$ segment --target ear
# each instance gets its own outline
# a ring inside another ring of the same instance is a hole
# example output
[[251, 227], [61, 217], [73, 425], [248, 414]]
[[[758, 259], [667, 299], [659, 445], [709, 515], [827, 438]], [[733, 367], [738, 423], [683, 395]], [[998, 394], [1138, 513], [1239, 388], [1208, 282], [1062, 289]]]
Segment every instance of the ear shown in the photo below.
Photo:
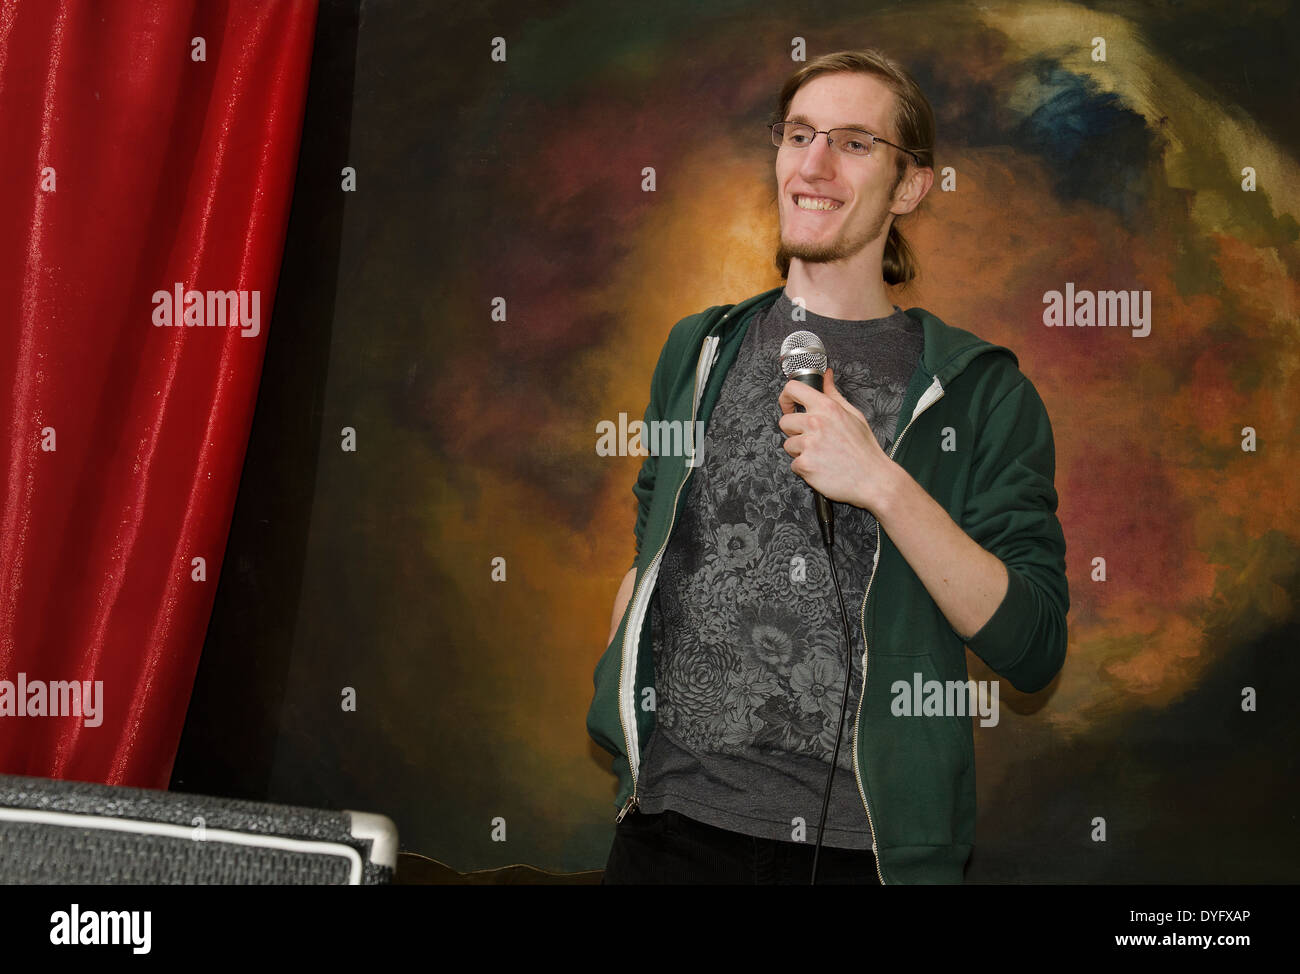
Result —
[[896, 190], [891, 212], [898, 216], [902, 216], [915, 210], [931, 188], [934, 178], [934, 170], [928, 167], [911, 167]]

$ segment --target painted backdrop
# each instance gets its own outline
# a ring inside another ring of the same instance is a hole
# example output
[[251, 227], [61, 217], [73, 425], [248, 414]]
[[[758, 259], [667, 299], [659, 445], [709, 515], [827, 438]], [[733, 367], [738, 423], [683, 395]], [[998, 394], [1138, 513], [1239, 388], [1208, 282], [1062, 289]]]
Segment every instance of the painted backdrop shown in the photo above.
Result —
[[[597, 455], [597, 423], [642, 415], [655, 359], [672, 324], [688, 314], [776, 286], [773, 154], [764, 125], [801, 37], [808, 55], [875, 45], [911, 67], [938, 112], [937, 167], [952, 167], [951, 190], [934, 189], [909, 233], [924, 270], [919, 283], [894, 297], [1015, 350], [1054, 422], [1071, 598], [1069, 655], [1059, 679], [1032, 697], [1003, 684], [1001, 723], [975, 732], [980, 815], [970, 881], [1276, 881], [1296, 876], [1297, 727], [1288, 696], [1296, 681], [1300, 555], [1296, 477], [1298, 203], [1300, 136], [1293, 122], [1295, 17], [1286, 3], [1145, 5], [820, 3], [813, 6], [694, 1], [647, 5], [487, 3], [470, 9], [368, 1], [355, 28], [355, 61], [332, 65], [354, 82], [342, 122], [320, 108], [319, 93], [341, 77], [315, 67], [294, 216], [267, 366], [285, 385], [264, 390], [215, 614], [174, 786], [387, 812], [399, 823], [405, 847], [466, 870], [522, 862], [564, 870], [602, 867], [612, 834], [614, 779], [583, 723], [618, 581], [632, 562], [635, 458]], [[1066, 288], [1150, 291], [1150, 331], [1044, 327], [1044, 294]], [[1093, 841], [1095, 818], [1107, 820], [1107, 842]], [[506, 60], [491, 59], [493, 37], [504, 37]], [[328, 122], [346, 138], [312, 135]], [[973, 656], [971, 677], [994, 678]]]

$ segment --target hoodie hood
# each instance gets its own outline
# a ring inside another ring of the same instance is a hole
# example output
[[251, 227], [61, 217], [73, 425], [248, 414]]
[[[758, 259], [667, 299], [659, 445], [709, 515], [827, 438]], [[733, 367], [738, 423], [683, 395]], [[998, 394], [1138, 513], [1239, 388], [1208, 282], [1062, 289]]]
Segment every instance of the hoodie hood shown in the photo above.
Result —
[[[936, 315], [920, 307], [911, 307], [903, 312], [922, 326], [924, 344], [921, 359], [909, 382], [899, 414], [900, 430], [923, 395], [936, 381], [944, 390], [976, 358], [985, 354], [1006, 354], [1017, 367], [1018, 359], [1010, 349], [987, 341], [966, 330], [948, 325]], [[736, 328], [743, 332], [734, 338], [739, 340], [755, 316], [773, 305], [784, 290], [785, 284], [756, 295], [734, 305], [720, 305], [709, 308], [705, 313], [705, 327], [707, 335], [719, 337], [725, 346]]]

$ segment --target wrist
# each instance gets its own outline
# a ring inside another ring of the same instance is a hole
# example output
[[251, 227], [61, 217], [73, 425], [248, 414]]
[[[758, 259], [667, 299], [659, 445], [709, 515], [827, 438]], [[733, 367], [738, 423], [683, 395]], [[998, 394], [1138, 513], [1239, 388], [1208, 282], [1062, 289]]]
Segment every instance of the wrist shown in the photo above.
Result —
[[881, 467], [873, 481], [875, 488], [873, 495], [865, 506], [882, 526], [886, 526], [892, 519], [894, 513], [911, 480], [905, 470], [893, 460], [886, 457], [886, 461]]

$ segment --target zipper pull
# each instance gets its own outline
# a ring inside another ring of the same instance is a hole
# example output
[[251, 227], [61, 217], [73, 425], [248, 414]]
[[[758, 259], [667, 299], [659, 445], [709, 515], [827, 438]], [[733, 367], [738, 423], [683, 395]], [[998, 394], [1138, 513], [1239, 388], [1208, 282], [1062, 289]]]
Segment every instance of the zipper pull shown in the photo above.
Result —
[[621, 823], [629, 811], [633, 811], [637, 809], [639, 805], [639, 800], [633, 793], [628, 799], [619, 813], [616, 818], [616, 824]]

